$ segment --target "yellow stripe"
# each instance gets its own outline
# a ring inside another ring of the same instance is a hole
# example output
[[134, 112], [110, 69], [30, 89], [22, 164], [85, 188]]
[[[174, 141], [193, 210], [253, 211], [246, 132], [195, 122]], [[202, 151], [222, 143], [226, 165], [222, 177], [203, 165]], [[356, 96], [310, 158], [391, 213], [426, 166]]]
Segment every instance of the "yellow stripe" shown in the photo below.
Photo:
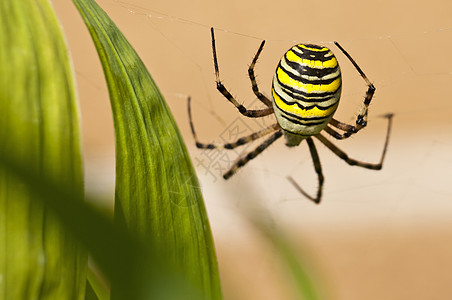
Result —
[[333, 56], [330, 60], [326, 61], [314, 60], [303, 59], [298, 56], [291, 50], [290, 50], [285, 54], [287, 55], [287, 59], [293, 62], [304, 65], [308, 66], [308, 67], [321, 69], [326, 68], [333, 68], [337, 66], [337, 60]]
[[341, 78], [339, 77], [335, 80], [329, 84], [305, 84], [292, 78], [285, 72], [279, 67], [276, 72], [277, 74], [278, 80], [282, 83], [286, 85], [308, 93], [325, 92], [335, 92], [340, 86], [341, 82]]
[[329, 108], [325, 110], [318, 109], [317, 107], [314, 107], [310, 109], [303, 109], [299, 107], [295, 104], [291, 105], [289, 105], [283, 102], [273, 89], [272, 91], [274, 100], [275, 100], [275, 104], [282, 110], [299, 116], [303, 118], [318, 117], [326, 117], [332, 114], [336, 109], [338, 105], [338, 101], [336, 104]]
[[303, 44], [299, 44], [298, 46], [305, 49], [312, 51], [322, 52], [323, 51], [329, 50], [328, 48], [324, 47], [320, 49], [314, 48], [309, 47]]

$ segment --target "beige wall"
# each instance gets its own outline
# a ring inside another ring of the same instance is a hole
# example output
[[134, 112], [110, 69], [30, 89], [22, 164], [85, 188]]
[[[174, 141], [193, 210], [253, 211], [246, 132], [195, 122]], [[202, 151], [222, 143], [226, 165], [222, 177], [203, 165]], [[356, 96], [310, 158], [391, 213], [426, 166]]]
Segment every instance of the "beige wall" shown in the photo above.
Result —
[[[104, 0], [98, 2], [115, 21], [142, 57], [171, 107], [199, 172], [216, 242], [226, 299], [283, 299], [292, 297], [286, 274], [271, 249], [242, 217], [244, 203], [258, 202], [271, 212], [277, 224], [284, 228], [302, 251], [332, 299], [448, 299], [452, 293], [452, 217], [452, 192], [450, 188], [452, 169], [452, 109], [450, 88], [452, 84], [452, 2], [445, 0], [419, 1], [242, 1], [186, 1]], [[223, 181], [218, 170], [203, 168], [197, 161], [218, 162], [218, 158], [207, 158], [206, 153], [194, 148], [186, 111], [186, 96], [192, 96], [195, 122], [201, 139], [208, 141], [228, 137], [233, 124], [247, 133], [260, 126], [253, 121], [238, 118], [238, 112], [215, 90], [209, 31], [210, 25], [217, 28], [217, 44], [222, 79], [242, 103], [255, 104], [246, 70], [261, 40], [266, 39], [267, 43], [256, 70], [262, 91], [269, 96], [272, 74], [281, 54], [296, 42], [321, 43], [331, 47], [338, 57], [344, 76], [343, 98], [336, 117], [351, 123], [358, 112], [366, 87], [352, 66], [330, 42], [337, 40], [352, 55], [378, 89], [371, 107], [368, 128], [350, 141], [336, 143], [352, 156], [366, 161], [377, 161], [382, 146], [386, 122], [377, 116], [387, 112], [395, 113], [394, 125], [386, 162], [382, 171], [363, 170], [346, 165], [324, 147], [318, 146], [326, 178], [323, 203], [316, 207], [294, 190], [285, 179], [289, 173], [308, 189], [315, 190], [316, 180], [306, 145], [289, 150], [280, 142], [247, 166], [229, 181]], [[114, 139], [107, 91], [97, 56], [79, 16], [70, 1], [55, 0], [54, 4], [64, 27], [73, 57], [82, 113], [87, 182], [90, 191], [111, 199], [114, 178]]]

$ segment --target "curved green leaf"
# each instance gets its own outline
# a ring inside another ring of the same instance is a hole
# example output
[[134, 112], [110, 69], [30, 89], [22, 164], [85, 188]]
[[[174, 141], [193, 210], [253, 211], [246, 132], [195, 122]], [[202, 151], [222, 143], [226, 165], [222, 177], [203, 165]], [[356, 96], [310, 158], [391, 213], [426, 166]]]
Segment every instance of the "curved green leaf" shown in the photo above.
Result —
[[[73, 189], [77, 193], [83, 196], [82, 171], [79, 135], [79, 118], [70, 63], [65, 43], [58, 22], [51, 6], [47, 0], [1, 0], [0, 5], [0, 155], [5, 152], [14, 153], [16, 158], [31, 168], [38, 170], [41, 175], [55, 179]], [[0, 171], [0, 299], [83, 299], [86, 280], [86, 254], [74, 240], [63, 231], [54, 217], [42, 204], [31, 190], [8, 173]]]
[[[165, 253], [165, 259], [182, 270], [183, 277], [189, 281], [209, 299], [222, 299], [217, 263], [210, 229], [198, 182], [186, 149], [174, 120], [161, 94], [141, 60], [122, 34], [93, 0], [73, 0], [80, 12], [90, 32], [102, 63], [109, 90], [114, 120], [116, 140], [116, 188], [115, 219], [139, 237], [141, 241], [148, 242], [158, 249], [158, 253]], [[111, 295], [114, 297], [114, 287]]]
[[273, 222], [269, 214], [265, 211], [260, 211], [260, 214], [252, 213], [254, 214], [249, 213], [248, 218], [256, 227], [268, 240], [282, 260], [293, 280], [294, 287], [296, 288], [298, 295], [297, 299], [314, 300], [322, 299], [325, 292], [322, 294], [316, 283], [313, 279], [310, 271], [306, 266], [306, 258], [301, 255], [286, 237], [284, 233]]
[[88, 269], [87, 278], [88, 279], [86, 291], [87, 289], [85, 300], [108, 300], [110, 297], [109, 293], [109, 289], [101, 281], [98, 274], [94, 274], [96, 273], [90, 268]]

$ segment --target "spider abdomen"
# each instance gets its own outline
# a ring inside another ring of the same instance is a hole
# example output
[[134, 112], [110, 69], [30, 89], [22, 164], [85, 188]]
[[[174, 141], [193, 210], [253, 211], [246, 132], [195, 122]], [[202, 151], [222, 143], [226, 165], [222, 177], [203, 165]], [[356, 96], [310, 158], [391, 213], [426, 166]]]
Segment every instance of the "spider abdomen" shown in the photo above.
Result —
[[284, 130], [296, 135], [305, 136], [316, 135], [325, 128], [333, 116], [338, 106], [341, 92], [341, 74], [339, 65], [333, 53], [328, 48], [320, 46], [308, 44], [300, 44], [294, 46], [283, 55], [277, 67], [273, 80], [272, 89], [274, 113], [279, 124]]

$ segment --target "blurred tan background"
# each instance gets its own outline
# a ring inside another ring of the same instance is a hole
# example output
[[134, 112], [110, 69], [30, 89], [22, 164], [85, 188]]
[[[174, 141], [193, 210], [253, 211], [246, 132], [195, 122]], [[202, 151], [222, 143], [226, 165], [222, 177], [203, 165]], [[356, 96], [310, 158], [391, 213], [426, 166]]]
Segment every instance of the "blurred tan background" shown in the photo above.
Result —
[[[300, 252], [301, 258], [309, 267], [327, 299], [452, 299], [452, 132], [452, 108], [450, 88], [452, 84], [452, 2], [445, 0], [417, 1], [293, 1], [214, 1], [200, 0], [194, 1], [98, 0], [99, 4], [117, 24], [143, 59], [170, 106], [189, 148], [202, 185], [217, 250], [225, 299], [296, 299], [288, 274], [270, 245], [250, 224], [243, 215], [244, 208], [268, 209], [276, 225], [283, 229]], [[256, 70], [261, 90], [270, 96], [272, 75], [280, 56], [296, 42], [321, 43], [332, 48], [341, 63], [344, 83], [342, 101], [336, 117], [342, 121], [354, 122], [367, 87], [349, 62], [331, 43], [336, 40], [351, 54], [378, 89], [370, 108], [369, 127], [353, 138], [335, 143], [353, 157], [367, 161], [378, 161], [383, 144], [386, 122], [377, 116], [389, 112], [395, 113], [393, 131], [383, 171], [371, 171], [349, 166], [317, 142], [325, 178], [323, 201], [318, 207], [298, 193], [286, 180], [287, 174], [292, 176], [304, 187], [314, 193], [317, 181], [306, 145], [291, 149], [285, 147], [282, 139], [226, 182], [220, 176], [240, 152], [207, 152], [196, 149], [190, 133], [186, 107], [187, 95], [193, 98], [194, 122], [201, 140], [208, 142], [230, 140], [238, 133], [247, 134], [263, 125], [242, 117], [215, 89], [209, 26], [215, 26], [221, 76], [225, 84], [240, 101], [249, 106], [258, 106], [247, 77], [247, 68], [262, 39], [267, 41]], [[114, 184], [114, 139], [111, 112], [101, 67], [87, 31], [71, 1], [54, 0], [54, 5], [63, 25], [73, 57], [82, 114], [87, 191], [112, 204]]]

